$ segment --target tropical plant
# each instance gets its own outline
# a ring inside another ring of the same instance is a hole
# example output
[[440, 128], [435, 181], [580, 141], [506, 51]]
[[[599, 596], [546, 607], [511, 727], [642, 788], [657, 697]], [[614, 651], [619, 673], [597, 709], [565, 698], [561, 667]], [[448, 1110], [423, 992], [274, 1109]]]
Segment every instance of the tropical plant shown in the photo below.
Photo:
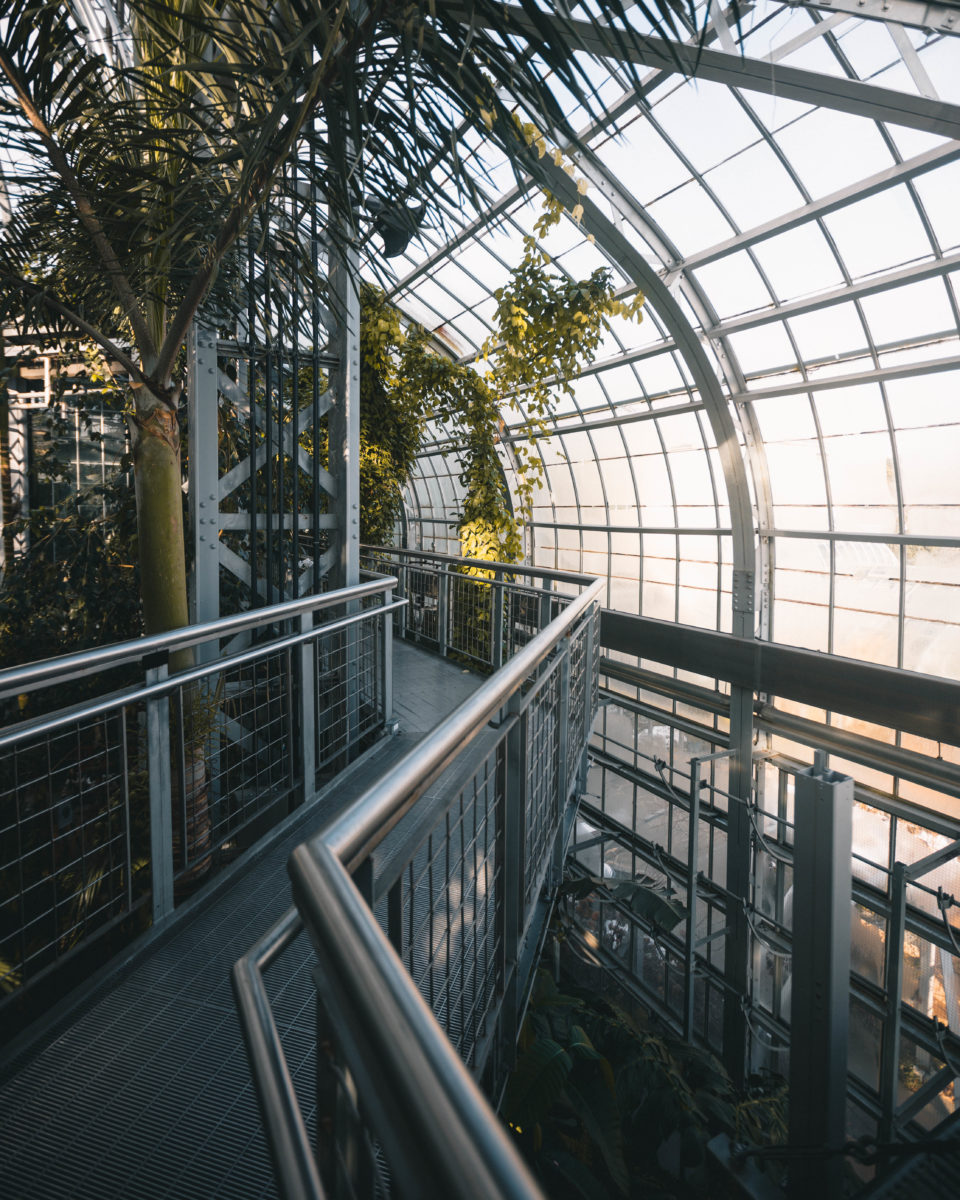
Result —
[[[367, 286], [362, 293], [361, 350], [361, 447], [376, 445], [387, 456], [376, 464], [382, 469], [393, 468], [398, 485], [391, 492], [369, 495], [377, 526], [368, 519], [366, 538], [379, 541], [389, 535], [400, 506], [399, 490], [410, 474], [426, 423], [432, 421], [449, 434], [452, 453], [459, 461], [465, 501], [457, 525], [465, 558], [515, 562], [522, 554], [520, 523], [531, 515], [531, 503], [543, 471], [535, 442], [549, 433], [548, 421], [560, 393], [572, 394], [572, 382], [592, 360], [608, 317], [639, 318], [643, 294], [624, 301], [616, 296], [610, 270], [600, 267], [584, 280], [572, 280], [553, 268], [542, 241], [564, 216], [563, 206], [548, 194], [532, 234], [523, 237], [523, 253], [504, 286], [495, 291], [494, 327], [473, 365], [435, 352], [428, 331], [414, 323], [404, 331], [398, 313], [379, 291]], [[518, 510], [513, 509], [497, 452], [504, 412], [511, 409], [521, 416], [513, 447]], [[535, 138], [530, 124], [521, 129], [525, 138]], [[361, 490], [365, 480], [361, 461]]]
[[[120, 367], [130, 389], [144, 618], [148, 633], [187, 623], [177, 411], [182, 390], [181, 350], [191, 323], [203, 306], [206, 319], [232, 328], [236, 311], [257, 304], [256, 327], [268, 339], [274, 326], [266, 314], [292, 314], [303, 292], [323, 293], [327, 274], [316, 269], [315, 244], [357, 244], [357, 214], [367, 201], [381, 230], [439, 220], [444, 205], [459, 195], [483, 202], [458, 146], [465, 134], [494, 138], [521, 170], [537, 141], [522, 132], [527, 116], [556, 144], [577, 143], [560, 98], [570, 98], [598, 117], [602, 109], [573, 31], [534, 0], [469, 0], [461, 5], [385, 0], [356, 5], [347, 0], [275, 0], [127, 0], [121, 9], [62, 0], [10, 0], [0, 23], [0, 127], [11, 165], [3, 184], [13, 200], [12, 216], [0, 235], [0, 321], [89, 337]], [[625, 77], [638, 79], [627, 50], [643, 38], [620, 0], [599, 0], [583, 13], [601, 47], [623, 59]], [[694, 1], [657, 0], [638, 9], [656, 31], [676, 39], [697, 26]], [[240, 284], [241, 243], [255, 259], [256, 298]], [[103, 27], [85, 27], [92, 7]]]
[[753, 1081], [747, 1096], [738, 1096], [719, 1061], [712, 1054], [652, 1027], [639, 1009], [565, 982], [561, 989], [542, 967], [537, 973], [520, 1041], [517, 1064], [507, 1083], [501, 1112], [553, 1200], [598, 1200], [613, 1197], [715, 1197], [725, 1193], [707, 1171], [705, 1149], [710, 1136], [721, 1129], [761, 1145], [784, 1139], [784, 1081]]
[[734, 1121], [734, 1095], [728, 1078], [714, 1057], [643, 1027], [631, 1013], [609, 1000], [567, 986], [561, 991], [549, 973], [541, 969], [536, 978], [515, 1070], [508, 1082], [501, 1110], [557, 1200], [567, 1197], [630, 1196], [649, 1194], [707, 1194], [703, 1152], [710, 1128]]

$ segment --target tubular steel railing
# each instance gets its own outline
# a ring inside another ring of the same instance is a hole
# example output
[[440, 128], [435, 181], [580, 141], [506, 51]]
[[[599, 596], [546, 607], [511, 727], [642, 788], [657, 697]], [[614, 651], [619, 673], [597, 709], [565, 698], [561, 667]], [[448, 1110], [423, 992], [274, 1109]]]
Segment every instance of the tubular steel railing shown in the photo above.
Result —
[[[379, 552], [369, 562], [396, 572], [408, 600], [416, 573], [438, 580], [436, 594], [461, 592], [463, 601], [438, 613], [439, 647], [460, 654], [472, 635], [455, 627], [461, 619], [481, 622], [490, 666], [502, 654], [505, 665], [394, 767], [389, 774], [290, 857], [295, 907], [234, 966], [234, 985], [282, 1196], [368, 1195], [534, 1198], [541, 1195], [483, 1094], [496, 1095], [514, 1051], [519, 1020], [549, 915], [551, 888], [559, 879], [585, 766], [585, 750], [597, 703], [600, 582], [550, 572], [538, 590], [526, 581], [533, 572], [497, 565], [488, 576], [475, 576], [453, 560]], [[304, 926], [317, 954], [318, 1020], [317, 1145], [313, 1148], [290, 1080], [262, 974]], [[414, 602], [414, 618], [404, 632], [423, 637]], [[544, 627], [525, 618], [530, 601]], [[512, 630], [509, 614], [522, 611], [525, 619]]]
[[[320, 782], [383, 729], [390, 715], [391, 614], [405, 602], [393, 599], [394, 578], [376, 578], [352, 588], [275, 605], [174, 632], [105, 647], [0, 672], [0, 933], [0, 996], [13, 1003], [66, 957], [144, 908], [157, 923], [222, 862], [228, 861], [294, 805], [314, 795]], [[182, 668], [171, 675], [171, 658]]]
[[[757, 689], [753, 697], [756, 724], [771, 740], [750, 745], [754, 766], [747, 796], [733, 793], [730, 699], [723, 691], [631, 663], [601, 658], [601, 712], [590, 747], [590, 785], [580, 807], [569, 863], [585, 876], [607, 880], [609, 885], [566, 906], [570, 945], [578, 945], [679, 1033], [720, 1053], [724, 1050], [723, 1006], [730, 989], [724, 968], [735, 916], [742, 911], [749, 931], [748, 972], [739, 1000], [747, 1036], [747, 1063], [757, 1077], [786, 1076], [800, 1032], [791, 1021], [795, 925], [794, 880], [797, 781], [818, 749], [828, 750], [853, 782], [850, 931], [850, 1027], [846, 1082], [852, 1132], [864, 1133], [881, 1144], [924, 1136], [944, 1121], [957, 1121], [960, 1068], [960, 786], [956, 750], [936, 742], [936, 754], [899, 745], [891, 708], [886, 740], [782, 710]], [[612, 895], [619, 883], [639, 877], [672, 893], [683, 914], [671, 930]], [[747, 821], [750, 858], [744, 894], [730, 893], [727, 873], [730, 830], [740, 813]], [[719, 655], [702, 666], [727, 680], [735, 673]], [[819, 668], [826, 674], [832, 661], [824, 654]], [[865, 701], [879, 706], [877, 686]], [[889, 689], [894, 692], [899, 678], [889, 671]]]
[[556, 616], [569, 598], [569, 590], [590, 586], [594, 577], [546, 568], [463, 559], [431, 552], [364, 546], [361, 560], [369, 569], [397, 577], [397, 594], [409, 603], [395, 614], [394, 624], [396, 635], [447, 656], [455, 656], [481, 670], [497, 670]]

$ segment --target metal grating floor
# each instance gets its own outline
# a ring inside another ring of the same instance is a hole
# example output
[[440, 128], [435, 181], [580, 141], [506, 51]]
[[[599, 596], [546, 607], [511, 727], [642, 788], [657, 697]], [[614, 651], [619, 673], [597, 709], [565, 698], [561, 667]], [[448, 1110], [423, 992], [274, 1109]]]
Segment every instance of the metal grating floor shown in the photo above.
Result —
[[[287, 856], [304, 837], [382, 774], [390, 762], [483, 682], [461, 668], [400, 643], [395, 649], [396, 708], [405, 737], [384, 740], [345, 780], [339, 780], [256, 860], [107, 991], [86, 1002], [67, 1026], [34, 1046], [0, 1082], [0, 1193], [9, 1200], [152, 1198], [273, 1197], [276, 1192], [229, 982], [230, 966], [290, 904]], [[302, 936], [267, 977], [274, 1014], [309, 1127], [312, 1122], [314, 1011], [309, 941]]]

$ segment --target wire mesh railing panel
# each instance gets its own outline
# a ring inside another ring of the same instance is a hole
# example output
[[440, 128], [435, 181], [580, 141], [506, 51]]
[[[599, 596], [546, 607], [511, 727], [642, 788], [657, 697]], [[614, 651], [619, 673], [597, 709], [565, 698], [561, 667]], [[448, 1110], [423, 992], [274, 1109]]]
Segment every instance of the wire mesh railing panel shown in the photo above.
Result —
[[175, 875], [183, 882], [200, 880], [209, 870], [215, 853], [230, 853], [230, 841], [248, 824], [289, 794], [295, 783], [293, 690], [295, 683], [290, 651], [265, 652], [252, 661], [214, 673], [191, 685], [177, 687], [171, 701], [172, 722], [173, 850]]
[[440, 646], [440, 575], [438, 571], [409, 567], [406, 572], [405, 585], [405, 595], [410, 604], [407, 618], [407, 630], [426, 643]]
[[[9, 712], [18, 697], [86, 696], [68, 708], [8, 723], [0, 729], [0, 1004], [14, 1006], [17, 1023], [31, 1018], [23, 989], [75, 950], [115, 925], [143, 903], [153, 921], [164, 917], [199, 884], [242, 851], [318, 787], [316, 767], [342, 766], [382, 730], [385, 720], [386, 622], [393, 614], [383, 606], [393, 581], [374, 580], [354, 588], [226, 618], [202, 627], [101, 648], [0, 673], [0, 698]], [[168, 664], [173, 653], [196, 662], [169, 677]], [[108, 944], [114, 949], [144, 926], [131, 923]], [[127, 684], [118, 689], [116, 672], [123, 668]]]
[[313, 644], [316, 687], [317, 747], [316, 760], [318, 773], [344, 760], [344, 756], [382, 728], [384, 717], [382, 642], [384, 617], [371, 615], [370, 619], [358, 625], [328, 634], [319, 633]]
[[462, 786], [445, 814], [406, 865], [400, 883], [399, 953], [416, 985], [465, 1062], [479, 1070], [483, 1064], [477, 1060], [478, 1048], [487, 1043], [503, 985], [502, 932], [497, 906], [502, 904], [502, 862], [497, 830], [498, 812], [502, 811], [505, 742], [502, 738]]
[[568, 727], [571, 731], [581, 731], [581, 737], [572, 736], [567, 739], [567, 774], [570, 779], [577, 770], [582, 750], [583, 738], [586, 734], [586, 720], [587, 706], [597, 694], [594, 684], [593, 663], [588, 660], [588, 628], [584, 626], [571, 636], [569, 654], [569, 694]]
[[505, 591], [504, 602], [504, 622], [505, 626], [504, 655], [507, 659], [530, 641], [544, 626], [544, 617], [548, 615], [553, 598], [535, 591], [510, 587]]
[[[496, 669], [516, 654], [553, 620], [591, 582], [590, 578], [520, 565], [457, 559], [447, 555], [413, 550], [367, 546], [362, 549], [361, 563], [367, 569], [397, 576], [398, 595], [408, 600], [410, 606], [395, 618], [395, 629], [403, 636], [467, 660], [484, 671]], [[594, 622], [599, 629], [599, 615]]]
[[561, 711], [561, 662], [558, 658], [538, 683], [525, 711], [526, 730], [525, 793], [523, 849], [523, 894], [522, 913], [525, 918], [541, 891], [544, 874], [551, 860], [551, 854], [565, 799], [560, 793]]
[[464, 575], [450, 574], [447, 582], [448, 606], [447, 626], [449, 651], [484, 667], [493, 666], [494, 618], [494, 586], [491, 581]]
[[0, 928], [0, 996], [13, 993], [89, 938], [104, 932], [129, 912], [149, 888], [149, 798], [146, 785], [145, 745], [142, 736], [142, 712], [135, 707], [99, 714], [0, 749]]

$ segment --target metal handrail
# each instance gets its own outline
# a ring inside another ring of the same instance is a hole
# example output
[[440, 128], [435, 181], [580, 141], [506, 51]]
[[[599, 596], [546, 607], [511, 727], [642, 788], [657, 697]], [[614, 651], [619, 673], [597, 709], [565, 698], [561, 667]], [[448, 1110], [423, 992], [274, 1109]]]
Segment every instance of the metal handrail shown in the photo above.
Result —
[[575, 624], [591, 604], [597, 601], [605, 585], [603, 579], [593, 579], [589, 588], [580, 595], [479, 689], [397, 763], [388, 776], [337, 817], [308, 844], [327, 844], [347, 865], [373, 850], [397, 823], [404, 813], [484, 726], [550, 651]]
[[[255, 660], [263, 655], [263, 645], [220, 658], [215, 661], [171, 675], [157, 682], [126, 690], [21, 722], [0, 731], [0, 750], [26, 738], [50, 732], [60, 727], [170, 693], [183, 686]], [[301, 644], [368, 620], [371, 611], [365, 611], [268, 642], [269, 649], [274, 652]], [[408, 605], [408, 600], [403, 599], [379, 606], [373, 611], [378, 615], [391, 613]], [[274, 623], [272, 617], [265, 623]], [[256, 610], [262, 614], [268, 610]]]
[[520, 575], [583, 586], [587, 586], [595, 582], [595, 576], [570, 572], [558, 569], [495, 561], [469, 559], [433, 551], [424, 551], [413, 549], [364, 545], [362, 549], [364, 555], [379, 554], [398, 556], [402, 558], [419, 559], [459, 567], [476, 568], [488, 573]]
[[[589, 578], [589, 587], [393, 768], [389, 775], [291, 855], [290, 868], [297, 904], [324, 971], [324, 1001], [337, 1009], [348, 1032], [352, 1068], [377, 1080], [381, 1094], [393, 1095], [392, 1120], [379, 1123], [390, 1161], [399, 1174], [429, 1166], [441, 1194], [464, 1199], [542, 1200], [542, 1193], [472, 1077], [448, 1039], [348, 873], [351, 867], [375, 848], [430, 785], [600, 598], [604, 581]], [[273, 958], [269, 948], [281, 941], [297, 920], [292, 909], [233, 969], [235, 993], [252, 1069], [271, 1138], [281, 1193], [288, 1198], [322, 1200], [324, 1195], [267, 999], [262, 972]], [[274, 1143], [271, 1133], [278, 1124], [283, 1127]]]
[[283, 1056], [279, 1038], [262, 981], [262, 973], [302, 931], [303, 926], [296, 908], [291, 907], [233, 968], [232, 980], [241, 1012], [256, 1013], [256, 1020], [242, 1022], [251, 1061], [268, 1063], [270, 1068], [257, 1076], [258, 1090], [276, 1175], [282, 1182], [283, 1195], [290, 1200], [310, 1200], [324, 1195], [292, 1081]]
[[76, 678], [160, 653], [167, 653], [195, 646], [216, 637], [239, 633], [261, 625], [289, 619], [313, 611], [318, 611], [395, 589], [397, 585], [396, 577], [381, 575], [366, 582], [334, 591], [292, 600], [207, 622], [11, 668], [0, 671], [0, 699], [30, 691], [65, 677]]

